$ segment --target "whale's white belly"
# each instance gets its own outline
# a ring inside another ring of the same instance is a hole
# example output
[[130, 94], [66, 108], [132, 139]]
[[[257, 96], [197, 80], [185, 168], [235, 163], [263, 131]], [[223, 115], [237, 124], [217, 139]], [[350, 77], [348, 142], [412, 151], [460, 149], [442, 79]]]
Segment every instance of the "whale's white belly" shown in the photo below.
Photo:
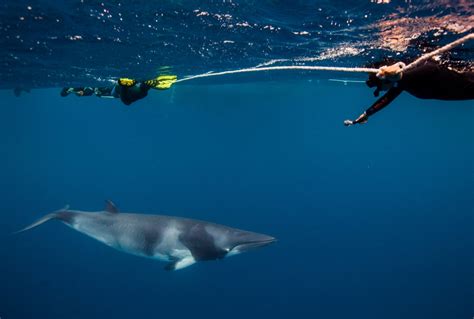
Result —
[[139, 256], [164, 261], [172, 261], [178, 259], [184, 259], [192, 257], [191, 251], [182, 244], [179, 239], [181, 232], [179, 228], [174, 224], [169, 225], [159, 237], [160, 239], [156, 246], [150, 247], [142, 230], [134, 224], [121, 224], [118, 226], [115, 224], [105, 224], [101, 223], [96, 220], [81, 216], [73, 221], [69, 226], [107, 245], [120, 251]]

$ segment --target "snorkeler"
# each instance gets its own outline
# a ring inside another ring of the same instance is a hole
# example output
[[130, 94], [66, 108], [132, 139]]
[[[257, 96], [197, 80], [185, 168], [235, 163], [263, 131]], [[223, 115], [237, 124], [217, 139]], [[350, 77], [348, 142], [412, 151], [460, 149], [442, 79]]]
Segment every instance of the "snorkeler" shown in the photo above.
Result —
[[141, 81], [125, 78], [120, 78], [114, 86], [110, 87], [89, 87], [63, 88], [59, 94], [64, 97], [72, 93], [76, 94], [78, 96], [88, 96], [95, 95], [104, 98], [120, 98], [125, 105], [128, 105], [147, 96], [148, 92], [151, 88], [162, 90], [169, 89], [172, 84], [176, 82], [177, 78], [175, 75], [163, 75], [151, 80]]
[[[392, 102], [401, 92], [406, 91], [417, 98], [424, 99], [433, 99], [454, 101], [455, 100], [467, 100], [474, 99], [474, 72], [471, 68], [469, 71], [459, 72], [430, 60], [422, 64], [404, 72], [400, 73], [398, 77], [394, 79], [381, 79], [375, 74], [370, 74], [366, 83], [369, 88], [375, 87], [374, 96], [378, 97], [380, 91], [388, 91], [355, 120], [345, 120], [343, 125], [348, 126], [355, 124], [363, 124], [367, 122], [369, 117], [382, 109]], [[403, 69], [404, 63], [397, 63], [389, 67]]]

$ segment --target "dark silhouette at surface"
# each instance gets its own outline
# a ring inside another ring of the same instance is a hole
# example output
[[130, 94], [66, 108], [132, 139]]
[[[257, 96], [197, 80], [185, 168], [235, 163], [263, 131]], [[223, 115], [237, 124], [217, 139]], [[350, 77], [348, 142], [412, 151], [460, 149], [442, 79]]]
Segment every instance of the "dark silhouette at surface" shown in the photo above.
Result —
[[347, 126], [355, 124], [363, 124], [367, 122], [369, 117], [381, 110], [391, 103], [401, 93], [405, 91], [418, 98], [423, 99], [433, 99], [454, 101], [457, 100], [467, 100], [474, 99], [474, 71], [459, 72], [433, 61], [428, 61], [423, 64], [408, 71], [404, 72], [400, 80], [396, 81], [383, 80], [378, 78], [375, 74], [371, 74], [366, 82], [367, 86], [371, 88], [375, 87], [374, 96], [378, 96], [380, 91], [388, 91], [355, 120], [347, 120], [343, 123]]

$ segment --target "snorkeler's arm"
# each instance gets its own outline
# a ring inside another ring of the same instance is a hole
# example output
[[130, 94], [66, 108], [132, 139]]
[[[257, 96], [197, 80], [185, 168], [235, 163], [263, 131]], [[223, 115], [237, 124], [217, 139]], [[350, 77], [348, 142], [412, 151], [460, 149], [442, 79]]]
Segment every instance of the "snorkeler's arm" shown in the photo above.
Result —
[[363, 124], [367, 122], [369, 117], [384, 108], [394, 100], [403, 90], [397, 87], [394, 87], [390, 89], [389, 88], [388, 92], [381, 97], [362, 114], [354, 121], [348, 120], [344, 121], [344, 125], [349, 126], [355, 124]]
[[402, 89], [398, 88], [390, 88], [386, 94], [385, 94], [380, 98], [371, 106], [364, 112], [366, 115], [368, 117], [376, 113], [387, 106], [389, 104], [397, 97], [399, 96], [402, 91]]
[[73, 93], [78, 96], [90, 96], [94, 94], [94, 89], [90, 87], [80, 87], [74, 88], [72, 87], [68, 88], [66, 87], [61, 90], [60, 95], [64, 97], [72, 93]]
[[115, 85], [114, 87], [98, 87], [94, 88], [94, 93], [97, 97], [104, 98], [117, 98], [118, 96], [116, 93], [115, 89]]

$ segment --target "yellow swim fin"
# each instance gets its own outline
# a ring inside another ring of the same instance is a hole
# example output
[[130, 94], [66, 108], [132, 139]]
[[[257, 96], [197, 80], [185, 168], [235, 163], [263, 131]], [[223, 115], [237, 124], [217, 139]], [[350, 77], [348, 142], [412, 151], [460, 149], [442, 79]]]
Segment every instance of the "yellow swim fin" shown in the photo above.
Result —
[[151, 80], [149, 80], [145, 81], [145, 84], [151, 87], [151, 88], [163, 90], [168, 89], [175, 83], [177, 79], [177, 75], [161, 75], [156, 78]]
[[118, 80], [118, 84], [122, 86], [129, 87], [130, 87], [136, 84], [136, 81], [132, 79], [126, 78], [121, 78]]

